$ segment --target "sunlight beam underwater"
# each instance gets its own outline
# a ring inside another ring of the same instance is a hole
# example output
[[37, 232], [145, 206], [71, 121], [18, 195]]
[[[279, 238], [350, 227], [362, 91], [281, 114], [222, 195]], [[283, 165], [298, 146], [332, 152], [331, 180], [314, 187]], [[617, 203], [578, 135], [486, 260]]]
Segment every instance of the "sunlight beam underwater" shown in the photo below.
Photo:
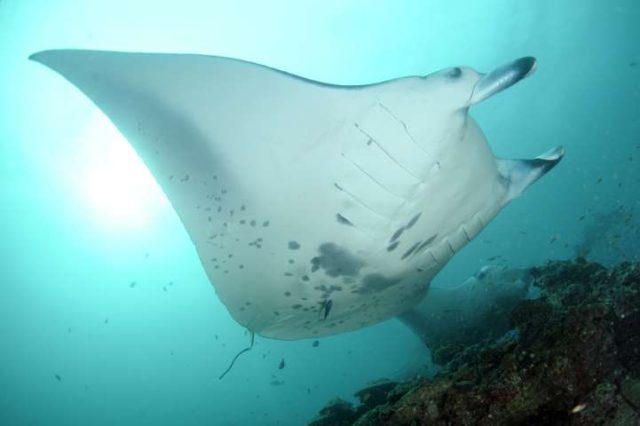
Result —
[[339, 86], [313, 81], [250, 62], [214, 56], [71, 50], [54, 50], [37, 53], [30, 58], [55, 70], [85, 93], [111, 120], [144, 161], [177, 212], [197, 250], [200, 260], [218, 295], [236, 321], [253, 333], [276, 339], [304, 339], [355, 330], [407, 312], [423, 299], [431, 280], [455, 253], [475, 237], [504, 206], [559, 162], [564, 150], [559, 146], [532, 160], [508, 160], [494, 157], [481, 130], [468, 114], [468, 108], [515, 84], [535, 70], [535, 59], [523, 57], [484, 75], [469, 68], [451, 68], [422, 77], [414, 76], [361, 86]]

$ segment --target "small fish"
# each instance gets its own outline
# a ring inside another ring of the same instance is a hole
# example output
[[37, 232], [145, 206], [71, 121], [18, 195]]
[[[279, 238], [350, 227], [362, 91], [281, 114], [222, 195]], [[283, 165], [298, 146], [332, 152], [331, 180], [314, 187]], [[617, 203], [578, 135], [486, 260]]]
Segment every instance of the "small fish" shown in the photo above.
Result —
[[597, 183], [601, 183], [603, 180], [603, 178], [601, 177], [599, 177], [596, 182]]
[[584, 214], [583, 216], [580, 216], [578, 220], [581, 221], [583, 221], [585, 218]]
[[272, 380], [269, 384], [272, 386], [280, 386], [284, 384], [285, 382], [281, 380]]
[[557, 239], [556, 237], [552, 237], [550, 240], [550, 244], [553, 244]]
[[282, 358], [279, 364], [278, 369], [280, 369], [280, 370], [284, 368], [285, 368], [285, 362], [284, 358]]
[[107, 318], [105, 318], [104, 323], [107, 324], [109, 323], [109, 319]]
[[573, 407], [570, 412], [572, 414], [576, 414], [582, 411], [586, 408], [586, 404], [582, 403]]
[[307, 395], [310, 395], [311, 393], [311, 389], [309, 388], [307, 388]]
[[319, 342], [320, 341], [316, 340], [312, 343], [312, 347], [317, 347], [319, 346]]
[[130, 288], [134, 288], [137, 284], [137, 282], [136, 281], [132, 281], [129, 286]]
[[60, 382], [62, 381], [61, 376], [57, 374], [54, 374], [56, 380]]

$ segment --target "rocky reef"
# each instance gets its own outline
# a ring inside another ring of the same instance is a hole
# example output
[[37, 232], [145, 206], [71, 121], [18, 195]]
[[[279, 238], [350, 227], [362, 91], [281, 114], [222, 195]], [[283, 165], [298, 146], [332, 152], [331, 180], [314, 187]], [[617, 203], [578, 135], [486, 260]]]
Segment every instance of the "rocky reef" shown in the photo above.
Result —
[[456, 354], [434, 378], [420, 378], [410, 382], [381, 381], [356, 393], [361, 404], [355, 407], [346, 401], [336, 400], [323, 409], [311, 425], [548, 425], [640, 425], [640, 264], [624, 263], [610, 269], [579, 259], [571, 262], [550, 262], [547, 266], [530, 269], [541, 292], [539, 298], [521, 301], [510, 313], [511, 329], [506, 335], [470, 346]]

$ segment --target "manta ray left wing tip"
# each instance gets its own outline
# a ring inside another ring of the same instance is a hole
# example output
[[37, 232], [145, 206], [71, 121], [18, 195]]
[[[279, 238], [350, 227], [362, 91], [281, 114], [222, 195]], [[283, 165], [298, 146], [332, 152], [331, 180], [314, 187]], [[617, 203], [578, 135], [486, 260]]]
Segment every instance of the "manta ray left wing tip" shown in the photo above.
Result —
[[43, 63], [43, 58], [45, 55], [47, 51], [39, 51], [28, 56], [28, 58], [31, 62], [32, 61], [40, 63]]
[[44, 50], [32, 54], [27, 58], [31, 61], [39, 63], [47, 67], [55, 70], [56, 64], [60, 62], [64, 56], [64, 52], [69, 52], [69, 50]]
[[29, 55], [28, 59], [35, 62], [46, 64], [47, 61], [53, 56], [57, 53], [61, 52], [61, 50], [42, 50], [44, 51], [39, 51]]

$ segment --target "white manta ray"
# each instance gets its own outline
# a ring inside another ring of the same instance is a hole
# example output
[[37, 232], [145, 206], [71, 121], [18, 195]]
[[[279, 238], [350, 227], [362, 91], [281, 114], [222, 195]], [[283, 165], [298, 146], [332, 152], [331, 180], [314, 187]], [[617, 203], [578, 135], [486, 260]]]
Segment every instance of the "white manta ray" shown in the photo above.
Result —
[[564, 154], [559, 146], [533, 160], [502, 160], [493, 155], [479, 127], [468, 114], [469, 107], [505, 89], [531, 73], [535, 66], [534, 58], [521, 58], [485, 75], [468, 68], [451, 68], [426, 76], [407, 77], [364, 86], [338, 86], [316, 82], [253, 63], [213, 56], [59, 50], [37, 53], [31, 58], [58, 72], [85, 93], [122, 132], [151, 171], [179, 215], [221, 300], [235, 319], [252, 332], [277, 339], [299, 339], [333, 334], [361, 328], [406, 312], [423, 299], [430, 281], [452, 256], [476, 236], [505, 205], [556, 164]]

